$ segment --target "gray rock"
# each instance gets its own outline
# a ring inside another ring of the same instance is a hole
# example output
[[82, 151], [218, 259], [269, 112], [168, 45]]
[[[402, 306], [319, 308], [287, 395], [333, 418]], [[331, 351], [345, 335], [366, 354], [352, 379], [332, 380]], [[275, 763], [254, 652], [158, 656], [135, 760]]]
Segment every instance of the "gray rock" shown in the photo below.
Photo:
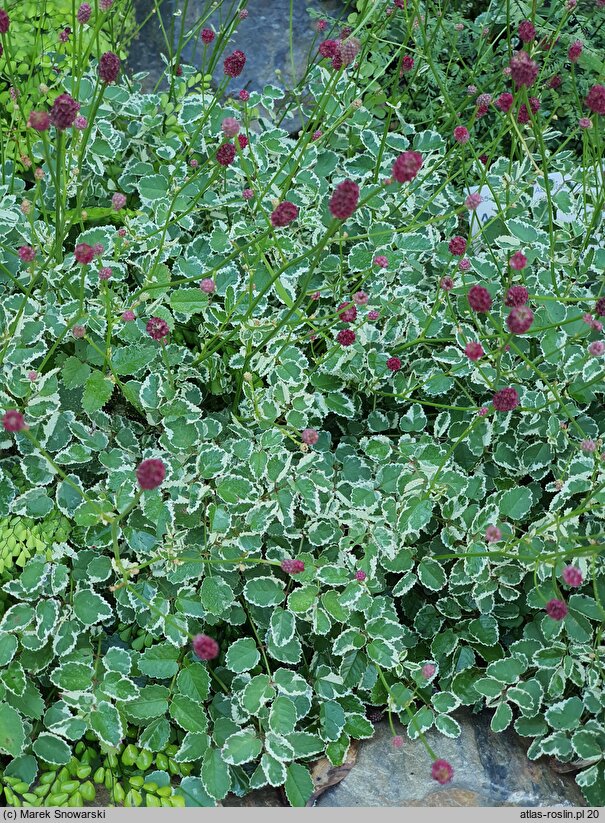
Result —
[[455, 715], [463, 730], [458, 739], [448, 739], [431, 729], [426, 735], [427, 741], [438, 757], [448, 760], [454, 768], [454, 778], [450, 784], [441, 786], [431, 778], [431, 760], [421, 740], [409, 741], [406, 737], [402, 750], [392, 748], [390, 728], [385, 721], [377, 725], [375, 737], [360, 746], [356, 764], [342, 782], [326, 791], [317, 801], [316, 806], [350, 807], [399, 806], [586, 806], [585, 801], [571, 774], [557, 774], [546, 761], [528, 761], [523, 740], [512, 729], [498, 735], [490, 731], [490, 713], [473, 714], [461, 712]]

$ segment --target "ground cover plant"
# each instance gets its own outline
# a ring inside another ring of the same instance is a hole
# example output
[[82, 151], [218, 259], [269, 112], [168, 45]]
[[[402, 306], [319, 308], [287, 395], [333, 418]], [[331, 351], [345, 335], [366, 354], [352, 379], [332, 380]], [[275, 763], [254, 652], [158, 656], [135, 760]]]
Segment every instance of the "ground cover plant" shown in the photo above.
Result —
[[[604, 75], [597, 33], [604, 20], [602, 3], [468, 5], [467, 13], [413, 0], [359, 0], [344, 23], [317, 18], [317, 49], [298, 88], [249, 91], [237, 85], [247, 56], [228, 42], [247, 8], [226, 3], [221, 31], [209, 29], [204, 17], [169, 43], [164, 87], [148, 92], [125, 71], [117, 46], [75, 53], [74, 71], [61, 72], [53, 92], [32, 88], [20, 98], [10, 9], [0, 9], [1, 73], [23, 103], [2, 119], [4, 144], [25, 133], [27, 154], [4, 153], [1, 179], [0, 498], [0, 742], [4, 799], [9, 806], [84, 805], [104, 786], [111, 804], [208, 806], [265, 785], [283, 786], [290, 805], [305, 805], [314, 790], [308, 765], [323, 754], [339, 765], [352, 740], [372, 737], [375, 710], [386, 710], [396, 750], [420, 736], [427, 746], [427, 772], [442, 785], [456, 780], [456, 770], [423, 737], [430, 728], [456, 738], [458, 707], [491, 711], [494, 732], [511, 727], [531, 741], [528, 758], [551, 755], [576, 767], [576, 779], [591, 806], [605, 802], [602, 641], [605, 591], [602, 546], [605, 494], [603, 164]], [[126, 9], [118, 0], [77, 8], [73, 37], [111, 16], [110, 39]], [[199, 65], [182, 64], [179, 53], [191, 38], [199, 39]], [[217, 65], [224, 77], [215, 89], [207, 82]]]

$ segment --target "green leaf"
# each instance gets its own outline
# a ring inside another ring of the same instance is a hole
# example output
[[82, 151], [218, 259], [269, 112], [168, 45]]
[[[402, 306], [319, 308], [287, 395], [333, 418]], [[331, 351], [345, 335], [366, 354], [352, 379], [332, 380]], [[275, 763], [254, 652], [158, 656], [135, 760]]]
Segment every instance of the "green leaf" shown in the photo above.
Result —
[[123, 725], [118, 711], [115, 706], [106, 701], [100, 701], [90, 714], [89, 718], [90, 728], [97, 736], [100, 741], [107, 745], [117, 747], [121, 742], [123, 737], [124, 731]]
[[446, 575], [440, 563], [430, 558], [425, 557], [419, 563], [417, 569], [418, 576], [420, 581], [424, 586], [432, 591], [437, 591], [441, 589], [446, 585], [447, 579]]
[[262, 743], [256, 736], [254, 727], [250, 726], [228, 737], [221, 751], [223, 760], [230, 765], [240, 765], [251, 761], [258, 757], [262, 751], [263, 747]]
[[84, 385], [91, 372], [90, 366], [82, 362], [79, 358], [71, 356], [67, 358], [62, 367], [61, 372], [62, 380], [66, 388], [71, 389], [79, 387]]
[[43, 732], [38, 737], [33, 744], [33, 751], [39, 758], [47, 763], [57, 765], [65, 765], [71, 760], [71, 750], [69, 746], [66, 742], [55, 735]]
[[142, 687], [139, 697], [123, 704], [121, 708], [128, 716], [136, 720], [146, 720], [164, 715], [168, 709], [168, 698], [170, 694], [169, 689], [164, 686], [158, 685], [151, 685]]
[[223, 614], [227, 610], [234, 600], [234, 594], [231, 588], [227, 583], [219, 577], [206, 577], [203, 581], [200, 590], [201, 603], [204, 609], [212, 614], [219, 616]]
[[454, 739], [459, 737], [461, 734], [461, 728], [458, 722], [453, 718], [446, 714], [440, 714], [435, 716], [434, 723], [435, 727], [439, 732], [447, 737]]
[[228, 668], [237, 673], [241, 673], [254, 668], [258, 663], [260, 659], [260, 654], [253, 638], [241, 638], [230, 644], [225, 659], [225, 663]]
[[114, 384], [99, 371], [95, 370], [89, 376], [86, 380], [84, 392], [82, 398], [82, 407], [84, 411], [90, 414], [101, 409], [110, 399], [113, 392]]
[[195, 762], [203, 757], [210, 743], [210, 739], [208, 735], [203, 733], [188, 732], [185, 736], [178, 751], [174, 756], [175, 762]]
[[104, 620], [106, 620], [113, 616], [113, 612], [109, 604], [98, 594], [91, 589], [85, 589], [75, 593], [73, 600], [73, 610], [75, 615], [85, 626], [89, 626]]
[[287, 798], [292, 807], [305, 807], [308, 801], [312, 796], [314, 789], [313, 781], [309, 772], [302, 764], [296, 763], [292, 763], [287, 766], [287, 777], [284, 785]]
[[502, 495], [500, 502], [500, 512], [502, 517], [514, 520], [522, 520], [529, 512], [533, 504], [533, 492], [526, 486], [522, 486], [505, 491]]
[[244, 596], [247, 601], [255, 605], [263, 607], [280, 605], [284, 598], [284, 583], [280, 580], [267, 576], [262, 576], [248, 581], [244, 587]]
[[223, 759], [221, 750], [210, 746], [205, 753], [202, 763], [200, 775], [205, 789], [208, 794], [216, 800], [220, 800], [224, 798], [228, 792], [231, 786], [231, 779], [228, 766]]
[[273, 700], [269, 715], [269, 727], [271, 731], [283, 735], [287, 735], [293, 732], [297, 721], [297, 716], [296, 705], [291, 699], [284, 695], [280, 695]]
[[73, 692], [86, 691], [91, 687], [90, 665], [73, 661], [65, 663], [58, 668], [51, 674], [50, 679], [57, 687], [63, 691]]
[[582, 700], [576, 696], [572, 697], [554, 704], [545, 713], [545, 718], [551, 727], [558, 730], [572, 730], [577, 727], [584, 710], [584, 706]]
[[25, 740], [25, 732], [23, 722], [19, 713], [13, 708], [5, 702], [0, 702], [0, 750], [13, 757], [18, 757], [21, 753]]
[[502, 732], [509, 726], [513, 719], [513, 713], [507, 702], [501, 702], [498, 706], [493, 716], [492, 717], [490, 727], [493, 732]]
[[181, 652], [170, 643], [164, 642], [146, 649], [139, 659], [138, 664], [140, 671], [150, 677], [158, 679], [168, 679], [177, 674], [179, 668], [178, 661]]
[[201, 707], [198, 702], [189, 697], [181, 694], [176, 694], [172, 699], [169, 711], [170, 715], [183, 730], [190, 732], [198, 732], [202, 733], [206, 732], [208, 725], [208, 720], [206, 714]]
[[18, 645], [17, 638], [11, 634], [2, 634], [0, 637], [0, 666], [4, 666], [8, 665], [15, 655]]
[[193, 314], [200, 313], [208, 306], [208, 296], [198, 288], [180, 288], [173, 291], [170, 296], [170, 305], [175, 314], [182, 315], [184, 319], [189, 319]]
[[176, 791], [185, 798], [186, 807], [216, 807], [216, 801], [211, 797], [207, 793], [200, 778], [191, 776], [187, 776], [182, 779], [179, 787]]
[[272, 612], [270, 623], [271, 632], [275, 646], [284, 646], [293, 638], [296, 626], [296, 617], [290, 612], [278, 607]]
[[171, 728], [169, 721], [162, 716], [151, 721], [144, 729], [140, 735], [138, 741], [139, 747], [148, 749], [153, 752], [162, 752], [169, 741]]
[[341, 705], [335, 701], [323, 701], [320, 706], [319, 716], [323, 739], [329, 741], [336, 741], [340, 736], [345, 724], [345, 712]]
[[180, 671], [177, 677], [176, 684], [178, 690], [184, 695], [199, 703], [203, 703], [208, 698], [210, 690], [210, 677], [206, 668], [203, 664], [195, 663], [194, 664]]

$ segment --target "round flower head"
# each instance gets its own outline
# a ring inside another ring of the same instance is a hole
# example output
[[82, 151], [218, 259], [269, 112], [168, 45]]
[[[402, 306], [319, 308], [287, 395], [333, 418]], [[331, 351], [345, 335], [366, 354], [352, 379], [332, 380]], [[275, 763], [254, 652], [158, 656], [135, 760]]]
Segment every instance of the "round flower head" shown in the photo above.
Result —
[[47, 131], [50, 127], [51, 121], [50, 115], [46, 112], [40, 111], [32, 111], [29, 116], [27, 124], [31, 128], [32, 128], [39, 132]]
[[241, 101], [246, 102], [249, 100], [250, 96], [249, 92], [245, 89], [241, 89], [239, 93], [239, 98]]
[[548, 83], [548, 87], [552, 89], [556, 89], [560, 87], [562, 83], [562, 79], [560, 75], [552, 75], [554, 76], [550, 79]]
[[29, 246], [21, 246], [18, 251], [18, 255], [20, 259], [24, 262], [31, 262], [35, 259], [36, 255], [36, 251], [33, 247]]
[[298, 217], [298, 207], [289, 201], [284, 201], [278, 205], [271, 214], [270, 219], [273, 227], [285, 227]]
[[75, 119], [73, 124], [75, 129], [82, 131], [87, 128], [88, 122], [86, 118], [82, 115], [78, 115]]
[[92, 248], [94, 256], [100, 256], [102, 255], [104, 251], [104, 247], [102, 243], [95, 243]]
[[350, 323], [355, 321], [357, 317], [357, 310], [355, 305], [350, 303], [341, 303], [338, 307], [339, 316], [340, 320], [346, 323]]
[[391, 743], [393, 747], [393, 748], [398, 750], [402, 748], [404, 744], [404, 740], [402, 736], [400, 735], [396, 735], [392, 737]]
[[80, 104], [69, 94], [65, 93], [58, 96], [55, 100], [51, 109], [50, 116], [50, 120], [52, 125], [59, 130], [64, 130], [72, 126], [77, 115], [80, 109]]
[[242, 9], [241, 11], [240, 9], [239, 16], [240, 20], [248, 19], [247, 18], [249, 13], [248, 12], [246, 9]]
[[526, 304], [512, 308], [506, 320], [507, 326], [512, 333], [518, 334], [522, 334], [529, 330], [533, 322], [534, 316], [532, 311]]
[[473, 285], [468, 292], [467, 297], [470, 308], [474, 311], [480, 313], [484, 313], [488, 312], [492, 304], [492, 299], [488, 290], [484, 286], [478, 285]]
[[401, 72], [409, 72], [413, 69], [414, 65], [414, 59], [409, 55], [404, 55], [401, 62]]
[[460, 144], [464, 144], [468, 142], [470, 138], [470, 133], [466, 127], [462, 126], [457, 126], [453, 131], [455, 141]]
[[568, 50], [568, 58], [572, 63], [576, 63], [581, 55], [583, 50], [583, 43], [579, 40], [575, 40], [570, 46]]
[[219, 655], [220, 649], [218, 643], [212, 638], [204, 634], [199, 634], [194, 637], [192, 643], [193, 650], [197, 657], [205, 661], [214, 659]]
[[5, 34], [8, 32], [10, 25], [10, 19], [7, 13], [4, 9], [0, 9], [0, 34]]
[[467, 245], [467, 241], [463, 237], [459, 236], [454, 236], [450, 241], [448, 245], [449, 250], [451, 254], [458, 256], [463, 256], [466, 250]]
[[493, 404], [496, 411], [508, 412], [514, 410], [519, 405], [520, 401], [519, 395], [515, 389], [511, 387], [499, 390], [495, 393], [492, 399]]
[[452, 779], [454, 774], [453, 769], [450, 763], [443, 759], [437, 759], [432, 763], [431, 774], [432, 778], [442, 785], [449, 783]]
[[436, 666], [431, 663], [427, 663], [422, 666], [421, 673], [424, 678], [428, 680], [435, 674], [436, 670]]
[[594, 312], [599, 316], [605, 316], [605, 297], [599, 297], [596, 302]]
[[31, 370], [27, 372], [27, 378], [32, 382], [37, 380], [39, 375], [38, 374], [35, 370]]
[[84, 265], [91, 263], [94, 257], [94, 249], [90, 245], [85, 243], [77, 244], [74, 250], [74, 255], [77, 262]]
[[362, 570], [357, 570], [354, 576], [356, 580], [361, 582], [365, 581], [367, 577], [366, 573]]
[[407, 151], [398, 156], [394, 163], [392, 173], [395, 180], [400, 183], [410, 182], [416, 177], [423, 163], [422, 155], [418, 152], [412, 151]]
[[480, 359], [484, 354], [483, 348], [481, 344], [477, 342], [470, 342], [466, 344], [464, 351], [467, 357], [472, 361], [476, 361]]
[[131, 310], [127, 310], [122, 313], [122, 318], [125, 322], [129, 322], [135, 320], [135, 315], [133, 311]]
[[373, 321], [378, 320], [380, 314], [378, 310], [373, 309], [368, 312], [367, 318], [368, 316], [368, 320]]
[[112, 208], [116, 211], [120, 211], [126, 204], [127, 199], [125, 195], [117, 191], [112, 197]]
[[201, 32], [200, 36], [202, 40], [205, 45], [209, 45], [215, 39], [215, 35], [213, 31], [208, 28], [204, 28]]
[[236, 50], [224, 60], [224, 71], [226, 75], [232, 78], [238, 77], [242, 72], [244, 68], [246, 60], [245, 54], [240, 50]]
[[513, 81], [517, 87], [531, 87], [535, 81], [537, 77], [539, 69], [538, 65], [535, 61], [531, 59], [528, 53], [524, 51], [519, 51], [512, 56], [509, 66], [511, 71], [511, 76]]
[[528, 262], [526, 257], [521, 251], [517, 251], [510, 257], [509, 264], [512, 269], [519, 271], [526, 267]]
[[293, 575], [299, 574], [303, 572], [305, 568], [305, 565], [303, 561], [296, 559], [283, 559], [280, 565], [282, 570], [287, 573]]
[[562, 576], [565, 582], [569, 585], [573, 587], [578, 587], [582, 585], [583, 581], [583, 576], [581, 571], [577, 566], [568, 565], [563, 569]]
[[83, 25], [87, 23], [91, 16], [92, 11], [91, 6], [87, 3], [82, 3], [79, 8], [77, 14], [77, 22]]
[[229, 142], [225, 142], [218, 148], [216, 155], [217, 162], [221, 165], [225, 167], [229, 166], [235, 158], [236, 154], [235, 146]]
[[468, 271], [471, 267], [471, 263], [469, 259], [468, 258], [464, 258], [459, 261], [458, 268], [463, 271]]
[[308, 445], [313, 445], [317, 443], [319, 438], [318, 432], [314, 429], [310, 428], [307, 428], [302, 431], [301, 436], [302, 442]]
[[524, 43], [528, 43], [535, 39], [536, 33], [534, 26], [531, 21], [527, 20], [523, 20], [519, 25], [518, 30], [519, 37]]
[[[530, 120], [530, 116], [526, 105], [524, 104], [520, 107], [517, 118], [517, 122], [521, 124], [527, 124]], [[536, 114], [540, 107], [540, 102], [536, 97], [531, 97], [529, 101], [532, 114]]]
[[592, 128], [592, 122], [591, 118], [583, 117], [578, 119], [578, 125], [583, 129], [588, 129]]
[[486, 530], [485, 537], [486, 542], [491, 543], [495, 543], [501, 540], [502, 536], [502, 532], [498, 527], [494, 525], [489, 525]]
[[505, 113], [509, 111], [514, 101], [513, 94], [506, 92], [500, 95], [495, 102], [495, 106]]
[[160, 486], [165, 479], [166, 471], [164, 463], [158, 459], [151, 458], [142, 461], [136, 469], [136, 476], [139, 487], [143, 490], [152, 490]]
[[103, 83], [108, 84], [115, 82], [120, 72], [120, 60], [116, 54], [110, 51], [108, 51], [101, 55], [99, 60], [98, 71], [99, 78]]
[[339, 54], [343, 65], [349, 65], [353, 63], [359, 52], [361, 47], [361, 41], [356, 37], [349, 37], [340, 43]]
[[254, 192], [251, 188], [247, 188], [242, 191], [242, 196], [245, 200], [249, 200], [253, 198], [254, 196]]
[[23, 417], [22, 413], [17, 410], [7, 410], [3, 416], [2, 421], [4, 430], [8, 432], [18, 432], [28, 428]]
[[323, 134], [322, 130], [317, 130], [313, 132], [312, 137], [312, 141], [316, 141], [316, 140], [320, 139]]
[[598, 356], [602, 355], [605, 351], [605, 343], [602, 341], [593, 341], [588, 347], [588, 353], [594, 356]]
[[557, 621], [563, 620], [568, 612], [568, 608], [565, 602], [559, 599], [553, 598], [546, 604], [545, 609], [548, 615], [553, 619]]
[[397, 357], [390, 357], [386, 362], [386, 368], [393, 372], [396, 372], [400, 370], [402, 366], [401, 360]]
[[100, 269], [99, 274], [99, 279], [103, 281], [106, 281], [110, 279], [112, 275], [112, 269], [108, 267], [104, 267]]
[[114, 1], [115, 0], [99, 0], [99, 7], [102, 12], [106, 12], [110, 10], [113, 5]]
[[246, 148], [249, 142], [247, 137], [243, 134], [239, 134], [237, 137], [237, 141], [239, 145], [242, 150]]
[[200, 287], [201, 291], [207, 294], [212, 294], [215, 290], [216, 286], [214, 280], [211, 278], [204, 278], [200, 283]]
[[146, 330], [150, 337], [155, 340], [163, 340], [169, 333], [169, 327], [166, 321], [157, 317], [151, 317], [146, 324]]
[[84, 337], [86, 333], [86, 330], [84, 326], [78, 324], [73, 326], [72, 331], [73, 336], [77, 339], [80, 339]]
[[232, 137], [236, 136], [239, 132], [240, 128], [240, 124], [238, 120], [232, 117], [226, 117], [222, 122], [222, 126], [221, 126], [223, 134], [227, 137]]
[[471, 211], [476, 210], [483, 200], [482, 196], [477, 192], [469, 194], [465, 200], [465, 204], [467, 208]]
[[365, 291], [361, 290], [355, 293], [354, 293], [352, 297], [353, 301], [356, 305], [362, 306], [366, 305], [369, 301], [369, 297]]
[[344, 329], [338, 333], [336, 339], [338, 343], [345, 347], [352, 345], [355, 341], [356, 337], [355, 332], [349, 329]]
[[359, 199], [359, 186], [353, 180], [345, 180], [337, 186], [332, 195], [329, 202], [329, 209], [333, 217], [337, 219], [346, 219], [354, 213], [357, 207]]
[[318, 50], [320, 54], [323, 58], [327, 58], [331, 59], [335, 57], [338, 53], [339, 49], [339, 44], [336, 40], [332, 39], [328, 39], [320, 43]]
[[507, 307], [517, 307], [526, 304], [529, 298], [529, 294], [526, 288], [520, 285], [513, 285], [508, 290], [504, 302]]
[[374, 256], [373, 263], [376, 265], [382, 268], [387, 268], [388, 266], [388, 260], [387, 256], [379, 255], [375, 257]]
[[441, 279], [440, 284], [441, 288], [446, 291], [450, 291], [454, 288], [454, 283], [453, 279], [449, 276], [445, 276]]
[[605, 86], [597, 84], [590, 89], [586, 98], [586, 105], [593, 113], [602, 115], [605, 114]]

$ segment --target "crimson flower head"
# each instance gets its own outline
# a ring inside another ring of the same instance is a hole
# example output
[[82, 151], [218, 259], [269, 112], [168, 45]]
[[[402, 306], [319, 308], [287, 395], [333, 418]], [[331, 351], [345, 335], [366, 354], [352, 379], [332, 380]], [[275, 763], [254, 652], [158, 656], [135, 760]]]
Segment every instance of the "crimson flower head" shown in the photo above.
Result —
[[484, 352], [483, 348], [481, 344], [477, 342], [470, 342], [466, 344], [464, 351], [467, 357], [472, 361], [477, 361], [483, 356]]
[[229, 166], [235, 158], [236, 154], [235, 146], [229, 142], [225, 142], [218, 148], [216, 155], [217, 162], [221, 165], [225, 167]]
[[346, 302], [339, 305], [338, 308], [339, 316], [340, 320], [346, 323], [350, 323], [355, 321], [357, 317], [357, 310], [355, 304]]
[[21, 246], [18, 251], [18, 255], [20, 259], [24, 262], [31, 262], [35, 259], [36, 255], [36, 251], [33, 247], [29, 246]]
[[281, 561], [281, 569], [285, 572], [289, 574], [294, 575], [302, 573], [305, 569], [305, 565], [303, 561], [296, 559], [285, 559]]
[[238, 134], [237, 136], [237, 140], [239, 145], [242, 150], [246, 148], [248, 146], [249, 142], [249, 141], [246, 135], [242, 134]]
[[553, 619], [557, 621], [563, 620], [568, 612], [568, 608], [565, 602], [556, 598], [553, 598], [546, 604], [545, 609], [548, 615]]
[[357, 570], [354, 576], [357, 581], [363, 582], [367, 577], [366, 573], [362, 570]]
[[586, 105], [593, 113], [604, 115], [605, 113], [605, 86], [597, 84], [597, 85], [592, 86], [586, 98]]
[[492, 399], [493, 404], [496, 411], [508, 412], [514, 410], [519, 405], [520, 401], [519, 395], [515, 389], [511, 387], [499, 390], [495, 393]]
[[212, 294], [215, 290], [216, 286], [214, 280], [211, 278], [204, 278], [200, 283], [200, 290], [207, 294]]
[[517, 87], [525, 86], [529, 88], [533, 85], [537, 77], [539, 69], [538, 64], [531, 58], [527, 52], [523, 51], [519, 51], [513, 55], [509, 64], [513, 81]]
[[570, 46], [568, 50], [568, 58], [572, 63], [576, 63], [581, 55], [583, 48], [583, 43], [579, 40], [575, 40]]
[[224, 135], [229, 138], [235, 136], [239, 133], [240, 129], [240, 124], [238, 120], [232, 117], [227, 117], [223, 119], [221, 126]]
[[332, 195], [329, 202], [329, 210], [334, 218], [344, 220], [351, 216], [355, 211], [357, 207], [359, 199], [359, 186], [353, 180], [345, 180], [338, 185]]
[[72, 126], [77, 115], [80, 109], [80, 104], [69, 94], [65, 93], [58, 96], [55, 100], [51, 109], [50, 116], [51, 123], [59, 130], [64, 130]]
[[169, 333], [169, 327], [166, 321], [157, 317], [151, 317], [146, 324], [146, 330], [150, 337], [155, 340], [163, 340]]
[[298, 207], [294, 204], [288, 201], [284, 201], [278, 205], [271, 214], [270, 219], [273, 227], [283, 227], [295, 220], [298, 215]]
[[401, 63], [401, 72], [408, 72], [412, 70], [414, 66], [414, 58], [410, 55], [403, 55]]
[[393, 748], [398, 749], [397, 750], [402, 748], [404, 744], [404, 738], [400, 735], [396, 735], [392, 737], [391, 743], [393, 747]]
[[241, 101], [246, 102], [249, 100], [250, 96], [249, 92], [245, 89], [241, 89], [239, 93], [239, 98]]
[[383, 255], [377, 255], [373, 260], [374, 264], [382, 268], [388, 268], [389, 262], [387, 257]]
[[3, 428], [8, 432], [18, 432], [28, 428], [26, 424], [22, 413], [17, 410], [7, 410], [3, 416], [2, 420]]
[[423, 161], [422, 155], [418, 152], [414, 151], [406, 151], [399, 156], [395, 161], [393, 167], [392, 174], [396, 181], [402, 183], [409, 182], [415, 178], [421, 168]]
[[47, 131], [50, 127], [51, 121], [50, 115], [46, 112], [42, 111], [31, 111], [27, 123], [29, 127], [34, 129], [39, 132]]
[[4, 9], [0, 9], [0, 34], [5, 34], [8, 32], [10, 25], [10, 19], [7, 13]]
[[510, 312], [506, 320], [507, 325], [510, 331], [515, 334], [522, 334], [529, 330], [533, 322], [534, 316], [532, 311], [525, 303], [524, 305], [513, 307]]
[[517, 307], [526, 304], [529, 298], [529, 294], [526, 288], [520, 285], [513, 285], [508, 290], [504, 301], [506, 306], [511, 307]]
[[113, 194], [111, 202], [112, 202], [112, 207], [114, 211], [119, 211], [126, 205], [127, 199], [123, 193], [117, 192]]
[[225, 74], [232, 78], [238, 77], [242, 73], [246, 60], [245, 54], [240, 50], [236, 50], [224, 60], [224, 70]]
[[369, 301], [369, 296], [364, 290], [359, 290], [353, 294], [353, 300], [356, 305], [362, 306], [366, 305]]
[[302, 431], [301, 436], [302, 442], [308, 445], [313, 445], [317, 443], [319, 438], [318, 432], [314, 429], [310, 428], [307, 428]]
[[519, 25], [518, 30], [519, 37], [524, 43], [528, 43], [535, 39], [536, 31], [534, 26], [531, 21], [527, 20], [523, 20]]
[[455, 141], [460, 144], [464, 144], [468, 142], [470, 138], [470, 134], [467, 128], [463, 126], [457, 126], [453, 131]]
[[436, 666], [431, 663], [427, 663], [422, 666], [421, 672], [423, 677], [428, 680], [435, 674], [436, 670]]
[[509, 264], [512, 269], [519, 271], [527, 266], [527, 258], [521, 251], [517, 251], [510, 257]]
[[432, 778], [442, 785], [449, 783], [452, 780], [454, 772], [450, 763], [444, 759], [437, 759], [432, 763], [431, 774]]
[[120, 68], [120, 60], [116, 54], [110, 51], [106, 52], [107, 53], [102, 54], [99, 60], [98, 72], [100, 80], [106, 84], [114, 83], [119, 74]]
[[441, 278], [440, 284], [441, 288], [446, 291], [450, 291], [454, 288], [454, 283], [453, 279], [449, 276], [445, 276]]
[[390, 371], [395, 372], [399, 371], [402, 366], [401, 360], [397, 357], [394, 356], [389, 358], [386, 362], [386, 366]]
[[328, 39], [319, 44], [318, 48], [320, 55], [325, 58], [334, 58], [338, 53], [339, 49], [339, 45], [337, 41], [332, 39]]
[[467, 245], [467, 242], [464, 237], [460, 236], [454, 236], [450, 241], [448, 247], [451, 254], [458, 256], [463, 256], [465, 253]]
[[353, 63], [361, 47], [361, 43], [359, 39], [355, 37], [348, 37], [339, 44], [339, 55], [343, 65], [349, 65]]
[[487, 313], [491, 307], [492, 303], [492, 299], [490, 293], [484, 286], [478, 285], [473, 285], [469, 290], [467, 295], [468, 303], [472, 310], [479, 313]]
[[87, 3], [82, 3], [79, 8], [77, 14], [77, 20], [80, 24], [84, 25], [88, 22], [91, 16], [92, 11], [91, 6]]
[[[342, 346], [347, 347], [351, 345], [355, 342], [356, 336], [354, 331], [350, 329], [344, 329], [338, 333], [336, 339]], [[369, 317], [371, 313], [369, 313], [368, 316]]]
[[166, 471], [164, 463], [158, 459], [151, 458], [142, 461], [136, 469], [136, 476], [139, 487], [143, 490], [152, 490], [160, 486], [165, 479]]
[[75, 246], [74, 253], [75, 259], [80, 263], [84, 265], [91, 263], [94, 257], [94, 249], [90, 245], [85, 243], [82, 243]]
[[512, 106], [514, 99], [512, 93], [506, 92], [500, 95], [496, 100], [494, 105], [499, 108], [505, 113], [509, 111]]
[[583, 580], [583, 576], [581, 571], [577, 566], [568, 565], [563, 569], [562, 576], [565, 582], [569, 585], [573, 587], [578, 587], [582, 585]]
[[212, 638], [204, 634], [199, 634], [194, 637], [192, 643], [193, 650], [197, 657], [205, 661], [215, 659], [219, 654], [220, 649], [218, 643]]
[[208, 28], [204, 28], [201, 32], [200, 36], [202, 40], [205, 45], [209, 45], [215, 39], [215, 35], [213, 31]]

